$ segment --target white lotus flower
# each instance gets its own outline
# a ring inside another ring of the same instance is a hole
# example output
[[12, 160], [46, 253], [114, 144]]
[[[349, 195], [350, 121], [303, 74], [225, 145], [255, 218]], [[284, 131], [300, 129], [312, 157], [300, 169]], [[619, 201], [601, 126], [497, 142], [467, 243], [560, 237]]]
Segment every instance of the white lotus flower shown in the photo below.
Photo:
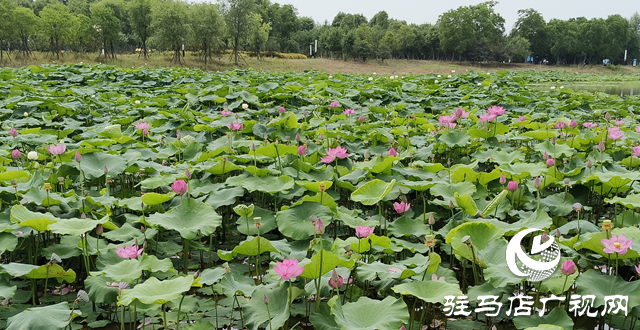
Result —
[[246, 110], [250, 107], [249, 106], [247, 103], [243, 103], [242, 106], [243, 109]]
[[38, 159], [38, 155], [36, 151], [31, 151], [27, 154], [27, 158], [30, 160], [36, 160]]

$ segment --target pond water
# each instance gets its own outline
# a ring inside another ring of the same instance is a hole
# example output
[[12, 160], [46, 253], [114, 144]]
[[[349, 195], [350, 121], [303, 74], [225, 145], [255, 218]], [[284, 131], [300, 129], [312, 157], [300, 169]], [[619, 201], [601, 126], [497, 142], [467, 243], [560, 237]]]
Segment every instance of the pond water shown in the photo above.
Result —
[[561, 87], [573, 89], [571, 90], [576, 91], [603, 92], [613, 95], [627, 96], [640, 95], [640, 82], [611, 83], [612, 82], [590, 83], [568, 83], [564, 84], [560, 83], [554, 84], [532, 84], [528, 86], [540, 90], [548, 90], [553, 86], [557, 89]]

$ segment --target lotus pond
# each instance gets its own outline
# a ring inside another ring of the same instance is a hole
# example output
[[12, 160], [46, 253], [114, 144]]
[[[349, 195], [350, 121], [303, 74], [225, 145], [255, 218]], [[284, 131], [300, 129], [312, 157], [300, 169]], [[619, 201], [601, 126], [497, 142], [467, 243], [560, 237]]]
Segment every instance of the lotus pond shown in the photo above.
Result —
[[[640, 287], [638, 262], [640, 245], [640, 145], [640, 98], [574, 91], [570, 89], [537, 90], [526, 87], [532, 73], [505, 72], [410, 76], [347, 75], [312, 72], [293, 74], [238, 71], [211, 73], [182, 69], [118, 69], [106, 66], [75, 65], [32, 67], [0, 70], [0, 199], [0, 328], [13, 329], [605, 329], [640, 329]], [[504, 251], [514, 235], [526, 228], [544, 229], [543, 241], [554, 237], [561, 252], [561, 264], [549, 278], [534, 283], [509, 271]], [[567, 298], [576, 295], [595, 295], [591, 308], [599, 313], [579, 316]], [[506, 314], [516, 295], [531, 296], [530, 316]], [[614, 295], [628, 295], [626, 312], [611, 313], [603, 298]], [[477, 309], [481, 296], [496, 296], [502, 308], [495, 314]], [[448, 296], [468, 296], [469, 303], [452, 310]]]

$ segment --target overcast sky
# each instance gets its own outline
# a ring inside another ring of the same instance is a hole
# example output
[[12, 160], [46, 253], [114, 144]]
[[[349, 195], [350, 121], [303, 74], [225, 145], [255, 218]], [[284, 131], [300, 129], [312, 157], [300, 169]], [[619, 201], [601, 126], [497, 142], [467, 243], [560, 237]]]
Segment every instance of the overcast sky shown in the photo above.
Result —
[[[297, 8], [300, 16], [308, 16], [321, 23], [326, 19], [331, 23], [336, 14], [341, 11], [354, 14], [361, 13], [369, 19], [379, 11], [384, 10], [388, 13], [389, 17], [417, 24], [436, 22], [440, 14], [452, 9], [462, 6], [474, 5], [485, 1], [457, 0], [337, 0], [270, 0], [275, 3], [285, 4], [292, 4]], [[519, 9], [533, 8], [541, 13], [547, 21], [553, 18], [566, 19], [577, 17], [584, 17], [589, 18], [600, 17], [604, 18], [613, 14], [619, 14], [626, 18], [630, 17], [635, 11], [640, 11], [640, 0], [544, 0], [525, 1], [517, 0], [501, 0], [495, 9], [505, 20], [505, 29], [508, 33], [517, 19], [517, 13]]]

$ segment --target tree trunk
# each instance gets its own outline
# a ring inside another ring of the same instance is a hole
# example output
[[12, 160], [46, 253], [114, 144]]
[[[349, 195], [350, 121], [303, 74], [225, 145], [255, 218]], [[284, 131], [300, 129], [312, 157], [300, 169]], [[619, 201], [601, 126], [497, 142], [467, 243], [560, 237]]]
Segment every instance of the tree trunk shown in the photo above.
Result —
[[143, 38], [142, 42], [143, 48], [143, 54], [145, 61], [148, 57], [148, 56], [146, 44], [146, 38]]
[[237, 33], [234, 39], [235, 39], [234, 47], [234, 51], [235, 65], [239, 64], [238, 63], [238, 54], [239, 40], [239, 36]]

